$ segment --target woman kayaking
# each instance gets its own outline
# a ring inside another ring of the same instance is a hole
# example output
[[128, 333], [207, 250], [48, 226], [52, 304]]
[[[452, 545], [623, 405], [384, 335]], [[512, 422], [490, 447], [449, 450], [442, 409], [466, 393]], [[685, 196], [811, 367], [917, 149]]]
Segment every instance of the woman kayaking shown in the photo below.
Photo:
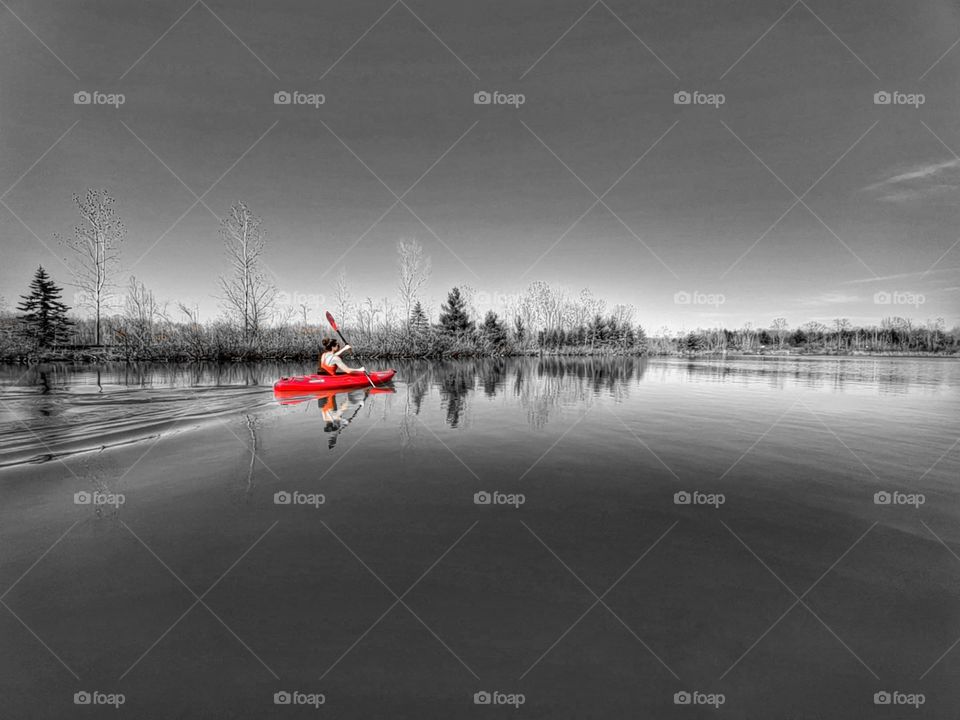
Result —
[[351, 368], [346, 365], [340, 355], [352, 347], [349, 345], [341, 346], [338, 340], [330, 338], [324, 338], [322, 341], [323, 350], [318, 359], [318, 374], [326, 374], [330, 375], [345, 374], [365, 374], [365, 368]]

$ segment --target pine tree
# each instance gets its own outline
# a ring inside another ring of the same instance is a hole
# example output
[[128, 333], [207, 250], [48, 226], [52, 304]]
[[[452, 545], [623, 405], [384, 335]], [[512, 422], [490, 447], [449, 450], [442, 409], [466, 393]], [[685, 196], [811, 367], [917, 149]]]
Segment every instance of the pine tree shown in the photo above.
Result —
[[526, 327], [522, 317], [519, 314], [514, 317], [514, 336], [518, 345], [523, 345], [526, 338]]
[[697, 332], [691, 332], [681, 339], [681, 344], [682, 348], [691, 353], [703, 351], [706, 345], [706, 340], [703, 335]]
[[466, 302], [458, 287], [454, 287], [448, 295], [447, 303], [441, 306], [440, 317], [440, 328], [445, 334], [459, 336], [470, 334], [474, 329], [474, 323], [469, 318], [466, 308]]
[[634, 335], [634, 347], [645, 352], [648, 348], [649, 341], [645, 330], [640, 324], [636, 328]]
[[30, 293], [22, 296], [17, 308], [21, 314], [18, 318], [21, 324], [21, 334], [25, 337], [33, 340], [39, 349], [63, 343], [67, 340], [69, 326], [74, 324], [65, 316], [69, 308], [60, 301], [62, 289], [55, 284], [41, 265], [36, 272], [30, 286]]
[[490, 349], [499, 351], [504, 349], [507, 343], [507, 328], [494, 311], [488, 311], [483, 324], [481, 328], [484, 344]]
[[606, 339], [607, 331], [607, 323], [600, 314], [596, 314], [590, 324], [588, 330], [588, 334], [591, 346], [599, 345], [603, 344]]
[[429, 322], [420, 302], [421, 301], [416, 301], [410, 315], [409, 322], [410, 328], [412, 332], [421, 333], [426, 332], [429, 326]]

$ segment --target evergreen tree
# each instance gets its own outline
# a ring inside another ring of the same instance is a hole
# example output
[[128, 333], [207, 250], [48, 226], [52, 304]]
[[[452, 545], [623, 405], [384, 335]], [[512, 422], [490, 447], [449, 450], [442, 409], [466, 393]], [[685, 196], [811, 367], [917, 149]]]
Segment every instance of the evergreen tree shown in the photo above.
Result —
[[692, 353], [699, 352], [705, 349], [706, 345], [706, 340], [703, 335], [697, 332], [691, 332], [681, 339], [680, 345], [683, 350]]
[[466, 301], [463, 297], [458, 287], [454, 287], [448, 295], [447, 303], [441, 306], [440, 317], [440, 327], [443, 333], [455, 336], [462, 336], [472, 333], [474, 329], [474, 323], [469, 317], [466, 307]]
[[65, 316], [69, 308], [61, 302], [62, 288], [55, 285], [41, 265], [36, 272], [30, 286], [29, 294], [21, 296], [21, 301], [17, 306], [22, 335], [34, 341], [39, 349], [63, 343], [67, 338], [68, 329], [73, 323]]
[[508, 338], [506, 326], [493, 311], [488, 311], [481, 329], [483, 341], [487, 348], [492, 350], [501, 351], [506, 347]]
[[419, 333], [426, 332], [429, 326], [429, 322], [420, 302], [421, 301], [416, 301], [410, 315], [409, 322], [411, 331]]
[[603, 344], [606, 339], [607, 327], [606, 321], [600, 314], [596, 314], [590, 324], [588, 330], [588, 334], [591, 346]]
[[638, 349], [646, 351], [648, 347], [648, 337], [644, 328], [640, 324], [636, 328], [634, 335], [634, 346]]
[[518, 345], [523, 345], [525, 339], [527, 334], [525, 325], [522, 317], [519, 314], [514, 317], [514, 336]]

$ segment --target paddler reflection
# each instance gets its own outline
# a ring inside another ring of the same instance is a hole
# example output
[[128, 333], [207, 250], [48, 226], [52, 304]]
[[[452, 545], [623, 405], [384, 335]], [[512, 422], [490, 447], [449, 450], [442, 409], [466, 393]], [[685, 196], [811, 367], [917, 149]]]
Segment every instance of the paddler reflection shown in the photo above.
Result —
[[[324, 425], [324, 432], [331, 434], [328, 440], [328, 447], [331, 451], [335, 446], [340, 432], [352, 422], [364, 405], [368, 395], [368, 390], [356, 390], [348, 393], [332, 394], [317, 399], [317, 404], [320, 409]], [[348, 418], [344, 416], [352, 407], [353, 411]]]
[[315, 400], [323, 423], [323, 431], [328, 434], [328, 448], [333, 450], [341, 432], [357, 418], [360, 411], [368, 401], [371, 395], [396, 393], [393, 387], [366, 388], [345, 391], [322, 390], [311, 392], [298, 391], [290, 392], [275, 391], [274, 396], [282, 406], [299, 405]]

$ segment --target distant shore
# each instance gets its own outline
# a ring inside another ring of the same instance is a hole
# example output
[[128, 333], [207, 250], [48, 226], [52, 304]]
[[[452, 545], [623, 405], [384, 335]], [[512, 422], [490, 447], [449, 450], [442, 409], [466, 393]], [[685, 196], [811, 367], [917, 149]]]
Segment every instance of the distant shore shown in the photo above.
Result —
[[[600, 358], [627, 357], [707, 359], [765, 358], [813, 359], [836, 357], [943, 358], [960, 360], [960, 352], [829, 350], [808, 351], [798, 350], [763, 349], [751, 352], [736, 350], [685, 351], [627, 350], [623, 351], [607, 348], [571, 348], [560, 350], [553, 349], [545, 350], [514, 351], [507, 353], [487, 353], [411, 354], [359, 352], [352, 356], [364, 360], [418, 360], [483, 359], [517, 357], [596, 357]], [[113, 348], [77, 348], [26, 355], [0, 357], [0, 363], [16, 365], [32, 365], [40, 363], [85, 363], [94, 364], [106, 362], [154, 363], [179, 363], [200, 362], [233, 363], [276, 361], [292, 361], [315, 362], [317, 357], [314, 353], [272, 354], [247, 353], [240, 355], [214, 355], [197, 357], [184, 355], [160, 356], [149, 354], [142, 355], [119, 352]]]

